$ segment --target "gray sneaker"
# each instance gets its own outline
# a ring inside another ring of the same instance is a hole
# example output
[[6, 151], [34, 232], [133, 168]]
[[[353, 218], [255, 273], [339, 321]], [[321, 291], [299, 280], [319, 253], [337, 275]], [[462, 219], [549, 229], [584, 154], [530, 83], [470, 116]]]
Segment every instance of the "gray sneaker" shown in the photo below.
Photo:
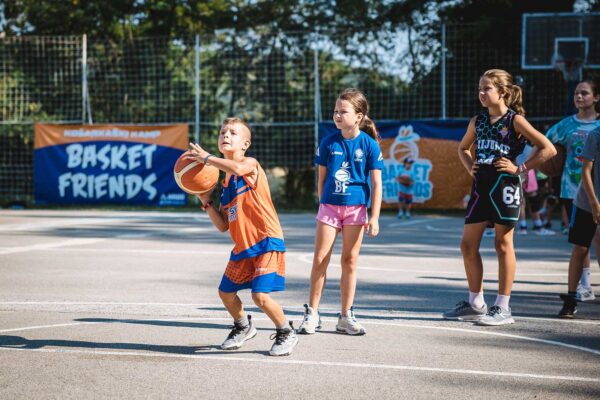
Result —
[[235, 350], [240, 348], [246, 340], [248, 340], [256, 336], [257, 332], [253, 325], [251, 321], [251, 317], [252, 316], [248, 315], [248, 319], [249, 323], [246, 327], [234, 322], [234, 325], [228, 336], [221, 346], [221, 349], [226, 350]]
[[345, 315], [339, 314], [336, 329], [337, 333], [344, 333], [350, 335], [366, 335], [366, 330], [362, 326], [356, 319], [353, 312], [352, 306], [346, 313]]
[[277, 329], [275, 333], [271, 335], [271, 340], [276, 339], [269, 353], [272, 356], [283, 356], [290, 355], [298, 342], [298, 338], [294, 329], [291, 320], [289, 328]]
[[487, 305], [485, 305], [481, 308], [478, 309], [470, 305], [470, 303], [466, 301], [462, 301], [457, 303], [454, 309], [449, 310], [445, 311], [442, 315], [444, 319], [450, 320], [471, 321], [476, 321], [478, 320], [487, 313]]
[[514, 324], [514, 320], [511, 313], [511, 309], [506, 310], [501, 307], [497, 305], [493, 305], [486, 314], [477, 321], [478, 325], [489, 326], [497, 326], [510, 324]]
[[300, 334], [314, 334], [318, 330], [320, 330], [322, 326], [322, 321], [319, 312], [314, 310], [306, 304], [304, 304], [305, 310], [304, 317], [303, 321], [297, 331]]

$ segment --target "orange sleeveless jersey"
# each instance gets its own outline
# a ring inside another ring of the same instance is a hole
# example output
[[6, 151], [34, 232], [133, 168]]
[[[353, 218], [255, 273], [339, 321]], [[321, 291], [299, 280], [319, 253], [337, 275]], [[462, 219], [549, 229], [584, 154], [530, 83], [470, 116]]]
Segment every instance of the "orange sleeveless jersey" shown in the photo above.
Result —
[[221, 196], [221, 208], [226, 211], [226, 218], [228, 219], [230, 235], [235, 245], [231, 253], [230, 259], [234, 261], [257, 256], [272, 251], [285, 252], [283, 232], [275, 208], [272, 201], [266, 175], [261, 166], [257, 165], [258, 175], [253, 185], [246, 177], [232, 175], [228, 182], [223, 182], [223, 188]]

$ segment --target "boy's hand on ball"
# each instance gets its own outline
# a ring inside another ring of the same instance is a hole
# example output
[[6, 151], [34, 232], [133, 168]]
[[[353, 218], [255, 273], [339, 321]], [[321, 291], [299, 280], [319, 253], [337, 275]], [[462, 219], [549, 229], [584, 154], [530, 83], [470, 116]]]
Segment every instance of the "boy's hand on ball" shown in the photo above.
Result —
[[189, 143], [190, 149], [189, 151], [191, 155], [195, 160], [203, 163], [205, 159], [210, 153], [209, 153], [203, 149], [200, 145], [193, 143]]
[[518, 167], [514, 164], [508, 159], [504, 157], [501, 157], [494, 162], [494, 166], [495, 166], [497, 171], [502, 172], [507, 172], [511, 174], [516, 175], [518, 174]]

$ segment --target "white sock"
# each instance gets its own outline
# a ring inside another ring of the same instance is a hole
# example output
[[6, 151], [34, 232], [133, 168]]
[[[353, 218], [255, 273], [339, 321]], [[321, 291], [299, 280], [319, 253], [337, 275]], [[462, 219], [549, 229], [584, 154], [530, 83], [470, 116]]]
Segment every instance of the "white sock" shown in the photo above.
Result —
[[290, 327], [289, 323], [287, 319], [287, 317], [281, 326], [276, 326], [277, 329], [289, 329]]
[[498, 305], [499, 306], [503, 309], [505, 310], [509, 310], [509, 304], [510, 296], [502, 295], [497, 295], [494, 305]]
[[534, 226], [537, 228], [543, 227], [541, 226], [543, 225], [541, 219], [537, 219], [535, 220], [534, 221]]
[[521, 229], [525, 229], [527, 228], [527, 224], [525, 220], [521, 220], [520, 222], [519, 220], [519, 226]]
[[485, 302], [483, 294], [483, 292], [476, 293], [472, 292], [469, 291], [469, 304], [475, 308], [480, 309], [485, 306]]
[[580, 282], [582, 286], [587, 288], [590, 287], [591, 283], [590, 281], [591, 275], [591, 271], [589, 267], [584, 267], [581, 275]]

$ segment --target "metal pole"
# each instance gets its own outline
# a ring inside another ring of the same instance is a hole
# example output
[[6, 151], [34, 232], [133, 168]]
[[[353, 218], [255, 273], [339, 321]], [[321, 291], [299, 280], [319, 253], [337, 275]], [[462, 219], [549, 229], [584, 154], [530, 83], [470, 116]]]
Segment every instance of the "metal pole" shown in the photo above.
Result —
[[441, 99], [442, 103], [441, 105], [442, 111], [441, 115], [443, 120], [447, 118], [446, 92], [446, 24], [442, 22], [442, 27], [441, 36], [442, 34], [441, 43], [442, 70], [441, 73]]
[[195, 38], [195, 46], [194, 50], [195, 54], [195, 118], [194, 139], [196, 143], [200, 143], [200, 37], [198, 33]]
[[81, 81], [82, 110], [82, 124], [85, 124], [86, 120], [86, 111], [87, 101], [86, 103], [87, 95], [87, 36], [85, 33], [82, 38], [82, 53], [81, 66], [82, 70]]

